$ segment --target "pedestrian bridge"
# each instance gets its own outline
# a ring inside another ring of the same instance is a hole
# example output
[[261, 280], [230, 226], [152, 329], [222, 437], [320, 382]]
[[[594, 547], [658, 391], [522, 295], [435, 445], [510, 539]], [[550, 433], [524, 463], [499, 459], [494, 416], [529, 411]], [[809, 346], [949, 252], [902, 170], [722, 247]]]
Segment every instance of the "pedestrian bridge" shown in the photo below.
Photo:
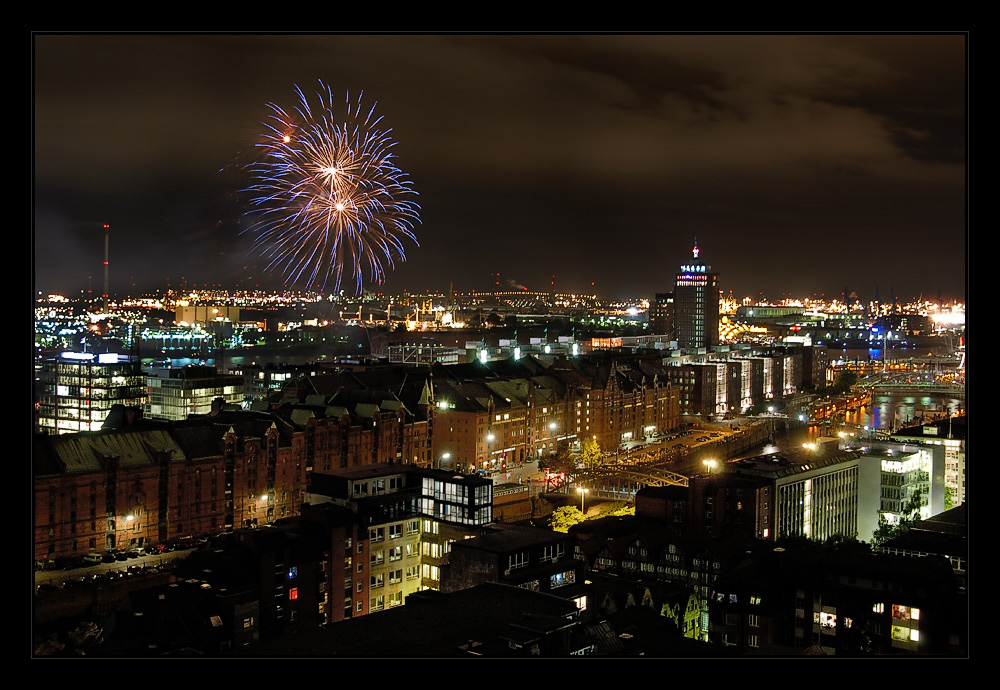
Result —
[[873, 386], [874, 394], [911, 394], [915, 395], [938, 394], [964, 399], [965, 395], [965, 386], [951, 383], [919, 382], [889, 382], [885, 383], [878, 383]]
[[594, 498], [633, 501], [637, 491], [646, 486], [664, 486], [669, 485], [688, 486], [688, 478], [674, 472], [647, 466], [629, 465], [596, 468], [592, 470], [574, 475], [573, 486], [588, 489], [589, 495]]

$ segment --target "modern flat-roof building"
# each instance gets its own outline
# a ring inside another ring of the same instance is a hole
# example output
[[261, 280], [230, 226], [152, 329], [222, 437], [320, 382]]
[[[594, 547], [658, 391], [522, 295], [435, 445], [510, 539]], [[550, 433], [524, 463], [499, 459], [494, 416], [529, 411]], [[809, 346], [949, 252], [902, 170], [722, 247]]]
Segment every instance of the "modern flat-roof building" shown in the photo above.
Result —
[[37, 431], [48, 434], [61, 434], [101, 430], [113, 405], [142, 406], [146, 393], [143, 376], [139, 363], [126, 356], [113, 353], [97, 354], [92, 353], [62, 352], [59, 357], [43, 362], [40, 373], [41, 393], [39, 397]]
[[966, 424], [965, 415], [957, 417], [951, 417], [928, 424], [902, 429], [892, 435], [893, 440], [909, 444], [942, 446], [945, 451], [945, 473], [944, 482], [946, 494], [945, 503], [946, 510], [965, 503], [966, 497], [966, 479], [965, 446]]
[[146, 417], [176, 420], [183, 420], [193, 414], [207, 414], [212, 411], [213, 401], [220, 398], [228, 404], [241, 406], [244, 400], [243, 385], [243, 376], [231, 374], [220, 374], [211, 367], [193, 366], [189, 367], [149, 370], [146, 375], [147, 401], [144, 407], [144, 413]]
[[356, 512], [368, 532], [367, 544], [357, 544], [358, 568], [367, 567], [368, 581], [357, 585], [356, 609], [358, 613], [375, 612], [402, 605], [411, 593], [425, 589], [439, 589], [442, 566], [453, 542], [464, 538], [492, 521], [492, 481], [477, 475], [457, 475], [452, 472], [426, 469], [392, 463], [382, 463], [330, 472], [315, 472], [310, 476], [306, 502], [313, 504], [331, 503], [348, 507]]
[[745, 519], [758, 526], [758, 538], [775, 540], [787, 537], [801, 536], [820, 541], [836, 536], [855, 537], [862, 540], [869, 540], [878, 523], [880, 505], [881, 463], [878, 459], [850, 449], [837, 449], [835, 444], [818, 444], [813, 448], [742, 460], [728, 465], [723, 477], [732, 476], [754, 477], [766, 483], [755, 492], [757, 499], [747, 506], [757, 515], [747, 515]]
[[[904, 515], [907, 505], [918, 491], [920, 496], [920, 519], [925, 519], [945, 511], [945, 449], [942, 445], [924, 444], [908, 444], [869, 439], [849, 439], [841, 443], [842, 448], [853, 450], [878, 463], [880, 474], [880, 496], [879, 515], [891, 524], [897, 524]], [[872, 535], [862, 531], [858, 538], [868, 541]]]

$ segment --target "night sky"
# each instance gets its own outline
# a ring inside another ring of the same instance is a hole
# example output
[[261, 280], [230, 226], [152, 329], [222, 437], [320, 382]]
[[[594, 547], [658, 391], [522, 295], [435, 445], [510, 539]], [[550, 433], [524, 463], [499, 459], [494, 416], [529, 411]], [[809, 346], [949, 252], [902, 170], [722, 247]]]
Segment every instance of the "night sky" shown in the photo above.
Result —
[[33, 35], [33, 234], [36, 290], [73, 295], [102, 285], [103, 223], [111, 223], [111, 289], [119, 293], [197, 285], [277, 289], [283, 285], [250, 250], [244, 188], [270, 101], [291, 109], [296, 103], [295, 84], [312, 93], [321, 79], [343, 98], [361, 92], [394, 131], [396, 161], [420, 195], [419, 246], [407, 245], [407, 261], [386, 277], [385, 292], [488, 289], [499, 271], [501, 283], [550, 291], [594, 291], [603, 298], [646, 297], [671, 289], [677, 266], [688, 258], [695, 238], [726, 293], [777, 298], [856, 291], [862, 298], [964, 296], [966, 280], [966, 39], [965, 35], [320, 35]]

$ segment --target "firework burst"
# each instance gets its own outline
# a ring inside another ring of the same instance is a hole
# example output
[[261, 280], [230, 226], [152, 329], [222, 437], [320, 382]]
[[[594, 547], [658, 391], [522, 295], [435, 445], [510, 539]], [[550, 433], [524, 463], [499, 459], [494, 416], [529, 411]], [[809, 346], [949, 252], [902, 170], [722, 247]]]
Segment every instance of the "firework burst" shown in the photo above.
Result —
[[409, 179], [395, 164], [389, 129], [380, 129], [381, 118], [374, 115], [374, 104], [366, 113], [361, 106], [361, 95], [353, 105], [348, 97], [339, 119], [334, 111], [332, 90], [321, 82], [314, 105], [298, 86], [294, 87], [300, 101], [291, 114], [272, 102], [268, 106], [273, 113], [265, 124], [261, 159], [249, 166], [254, 181], [248, 189], [253, 207], [254, 249], [268, 261], [268, 270], [280, 271], [289, 283], [325, 287], [332, 282], [334, 291], [353, 288], [358, 295], [366, 282], [383, 283], [386, 270], [393, 268], [396, 262], [405, 260], [404, 240], [417, 242], [413, 230], [419, 222], [419, 208]]

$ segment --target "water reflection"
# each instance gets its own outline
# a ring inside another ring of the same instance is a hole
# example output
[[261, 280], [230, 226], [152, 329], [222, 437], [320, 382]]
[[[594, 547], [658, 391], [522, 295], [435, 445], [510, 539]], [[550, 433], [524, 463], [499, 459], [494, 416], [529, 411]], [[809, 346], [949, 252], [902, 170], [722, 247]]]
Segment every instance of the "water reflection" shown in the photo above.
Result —
[[870, 415], [862, 415], [858, 423], [880, 429], [889, 430], [911, 425], [926, 423], [957, 414], [964, 410], [964, 401], [952, 397], [929, 395], [919, 397], [896, 395], [880, 395], [875, 397]]

